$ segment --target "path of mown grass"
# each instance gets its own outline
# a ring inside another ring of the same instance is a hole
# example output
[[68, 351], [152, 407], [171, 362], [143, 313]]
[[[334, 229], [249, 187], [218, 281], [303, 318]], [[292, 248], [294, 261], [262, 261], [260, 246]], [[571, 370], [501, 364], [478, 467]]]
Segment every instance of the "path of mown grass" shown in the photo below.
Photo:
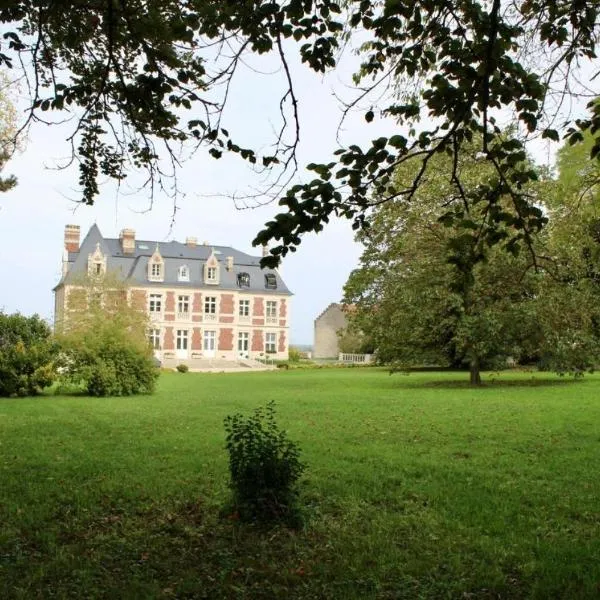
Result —
[[[326, 370], [222, 375], [176, 374], [161, 377], [158, 393], [151, 397], [104, 399], [53, 397], [0, 401], [0, 598], [523, 598], [598, 598], [600, 592], [600, 376], [574, 382], [549, 376], [504, 374], [482, 389], [464, 387], [465, 374], [431, 373], [390, 376], [383, 371], [358, 369]], [[277, 400], [279, 421], [299, 443], [308, 466], [303, 497], [308, 522], [303, 531], [259, 530], [218, 514], [227, 497], [227, 458], [223, 448], [223, 417], [233, 411], [250, 409], [271, 399]]]

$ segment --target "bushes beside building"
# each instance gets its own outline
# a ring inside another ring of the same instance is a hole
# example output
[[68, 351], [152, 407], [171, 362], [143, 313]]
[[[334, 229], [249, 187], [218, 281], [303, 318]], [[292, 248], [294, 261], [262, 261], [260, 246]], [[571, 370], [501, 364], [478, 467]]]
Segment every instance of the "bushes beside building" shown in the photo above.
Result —
[[101, 278], [88, 277], [79, 282], [78, 293], [74, 298], [80, 300], [81, 306], [74, 302], [70, 304], [70, 309], [59, 329], [63, 360], [62, 378], [68, 383], [80, 386], [87, 394], [97, 396], [118, 396], [153, 393], [158, 375], [147, 336], [148, 323], [145, 312], [133, 306], [129, 300], [127, 287], [115, 277], [108, 275]]
[[25, 396], [38, 394], [46, 387], [52, 384], [56, 375], [56, 362], [58, 347], [52, 337], [50, 327], [38, 316], [27, 317], [17, 313], [9, 315], [0, 312], [0, 396]]

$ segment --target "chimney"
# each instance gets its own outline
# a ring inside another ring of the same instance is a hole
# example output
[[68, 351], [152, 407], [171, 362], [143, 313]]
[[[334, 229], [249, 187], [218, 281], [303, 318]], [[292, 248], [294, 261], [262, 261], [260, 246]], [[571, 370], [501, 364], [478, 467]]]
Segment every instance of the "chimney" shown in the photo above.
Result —
[[269, 249], [267, 244], [263, 244], [262, 247], [262, 257], [265, 257], [269, 255]]
[[186, 246], [190, 248], [196, 248], [198, 241], [196, 237], [187, 237], [186, 240]]
[[233, 270], [234, 260], [235, 259], [231, 256], [228, 256], [226, 259], [226, 267], [227, 271], [229, 271]]
[[135, 251], [135, 231], [132, 229], [123, 229], [120, 234], [120, 240], [123, 254], [133, 254]]
[[65, 226], [64, 237], [64, 243], [65, 249], [69, 252], [79, 252], [80, 242], [80, 227], [76, 225], [69, 224]]
[[208, 246], [209, 244], [209, 242], [205, 240], [202, 245], [204, 246]]

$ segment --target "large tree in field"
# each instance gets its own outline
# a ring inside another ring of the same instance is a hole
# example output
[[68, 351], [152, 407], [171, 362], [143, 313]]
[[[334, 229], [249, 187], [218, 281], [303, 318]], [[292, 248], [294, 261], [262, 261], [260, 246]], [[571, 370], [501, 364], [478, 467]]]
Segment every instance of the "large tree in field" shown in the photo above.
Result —
[[[453, 167], [453, 160], [440, 154], [432, 159], [433, 170], [422, 183], [412, 202], [401, 199], [384, 203], [373, 210], [370, 227], [357, 236], [365, 246], [360, 267], [352, 273], [345, 287], [345, 301], [356, 304], [356, 310], [351, 316], [352, 324], [372, 337], [380, 361], [400, 367], [426, 364], [468, 366], [472, 384], [480, 384], [480, 369], [506, 358], [530, 354], [538, 339], [535, 318], [535, 304], [540, 275], [535, 270], [528, 253], [504, 253], [482, 234], [490, 217], [485, 203], [470, 213], [469, 233], [461, 233], [443, 223], [445, 213], [460, 206], [446, 175]], [[486, 162], [475, 158], [475, 147], [470, 157], [466, 156], [457, 164], [467, 193], [485, 182], [491, 176]], [[407, 164], [395, 174], [400, 186], [414, 175]], [[511, 215], [510, 202], [501, 199], [497, 205]], [[497, 235], [508, 237], [508, 233], [501, 231]]]
[[[352, 273], [345, 287], [345, 300], [357, 306], [351, 316], [352, 326], [372, 336], [380, 360], [401, 368], [424, 364], [469, 366], [472, 384], [479, 384], [481, 367], [503, 363], [507, 357], [539, 359], [543, 367], [562, 372], [580, 373], [595, 366], [600, 358], [598, 283], [589, 273], [592, 263], [598, 273], [598, 251], [591, 257], [589, 225], [584, 219], [564, 217], [564, 207], [552, 210], [553, 199], [548, 197], [549, 228], [535, 239], [535, 262], [528, 252], [505, 253], [482, 233], [489, 218], [488, 207], [482, 202], [479, 210], [471, 210], [468, 234], [446, 226], [445, 211], [454, 209], [459, 200], [454, 197], [446, 175], [453, 166], [449, 157], [437, 156], [432, 159], [433, 170], [423, 182], [411, 203], [401, 200], [384, 203], [373, 210], [370, 228], [357, 235], [365, 246], [360, 267]], [[458, 163], [466, 192], [482, 184], [490, 175], [488, 166], [474, 155], [468, 157]], [[541, 205], [546, 195], [558, 194], [558, 182], [549, 180], [528, 189]], [[407, 166], [395, 174], [402, 186], [402, 179], [413, 177]], [[512, 208], [508, 199], [500, 199], [499, 204], [510, 217]], [[508, 237], [501, 229], [497, 235]]]
[[[413, 199], [437, 153], [446, 153], [456, 161], [475, 135], [480, 139], [479, 153], [493, 173], [488, 182], [467, 194], [459, 171], [452, 168], [447, 179], [465, 209], [450, 215], [456, 228], [469, 221], [472, 206], [487, 203], [494, 216], [484, 233], [494, 240], [498, 229], [509, 228], [511, 245], [525, 244], [532, 250], [532, 239], [545, 218], [525, 190], [536, 173], [522, 168], [526, 138], [538, 135], [555, 141], [563, 131], [576, 142], [584, 129], [594, 133], [593, 156], [600, 150], [600, 104], [592, 101], [585, 116], [576, 120], [562, 111], [565, 97], [593, 98], [597, 91], [598, 0], [353, 0], [338, 3], [333, 0], [153, 0], [60, 0], [50, 3], [37, 0], [17, 0], [0, 7], [5, 32], [0, 53], [0, 64], [25, 71], [31, 92], [30, 121], [43, 120], [45, 110], [72, 112], [74, 158], [79, 161], [83, 202], [92, 203], [98, 192], [98, 178], [103, 175], [122, 180], [133, 166], [146, 168], [149, 186], [160, 182], [165, 173], [164, 156], [177, 168], [179, 143], [206, 144], [216, 159], [226, 150], [274, 171], [269, 197], [281, 197], [283, 212], [257, 236], [255, 243], [282, 240], [262, 262], [271, 265], [300, 243], [302, 233], [321, 229], [334, 214], [349, 217], [358, 229], [363, 223], [374, 193], [380, 200]], [[296, 51], [307, 66], [318, 73], [335, 69], [342, 48], [359, 50], [360, 64], [355, 77], [357, 96], [346, 109], [362, 108], [367, 124], [383, 116], [391, 117], [390, 133], [363, 147], [351, 144], [340, 148], [330, 163], [307, 167], [317, 175], [310, 183], [287, 188], [297, 170], [296, 151], [299, 142], [298, 95], [288, 57]], [[271, 54], [280, 61], [285, 83], [281, 93], [282, 125], [268, 154], [260, 157], [221, 125], [230, 85], [248, 53]], [[505, 110], [519, 123], [518, 135], [506, 139], [497, 122]], [[415, 163], [413, 179], [398, 187], [392, 173], [405, 162]], [[505, 219], [506, 211], [496, 210], [499, 198], [508, 199], [517, 218]]]

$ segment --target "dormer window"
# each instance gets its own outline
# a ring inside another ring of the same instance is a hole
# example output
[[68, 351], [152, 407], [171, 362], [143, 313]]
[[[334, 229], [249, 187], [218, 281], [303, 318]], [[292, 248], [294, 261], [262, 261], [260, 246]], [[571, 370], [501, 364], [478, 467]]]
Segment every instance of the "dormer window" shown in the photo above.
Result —
[[217, 259], [213, 250], [207, 261], [204, 266], [204, 283], [211, 285], [218, 285], [219, 283], [220, 274], [219, 263]]
[[250, 277], [249, 273], [245, 272], [242, 272], [238, 274], [237, 279], [238, 287], [244, 287], [249, 288], [250, 286]]
[[164, 281], [164, 263], [157, 244], [154, 252], [150, 258], [148, 266], [148, 281], [160, 282]]
[[88, 275], [92, 277], [100, 277], [106, 273], [107, 264], [107, 260], [100, 248], [100, 244], [97, 243], [95, 251], [88, 256]]
[[186, 282], [190, 282], [190, 278], [189, 269], [187, 265], [184, 265], [178, 268], [178, 281]]
[[268, 289], [277, 289], [277, 283], [276, 276], [273, 274], [265, 274], [265, 288]]

